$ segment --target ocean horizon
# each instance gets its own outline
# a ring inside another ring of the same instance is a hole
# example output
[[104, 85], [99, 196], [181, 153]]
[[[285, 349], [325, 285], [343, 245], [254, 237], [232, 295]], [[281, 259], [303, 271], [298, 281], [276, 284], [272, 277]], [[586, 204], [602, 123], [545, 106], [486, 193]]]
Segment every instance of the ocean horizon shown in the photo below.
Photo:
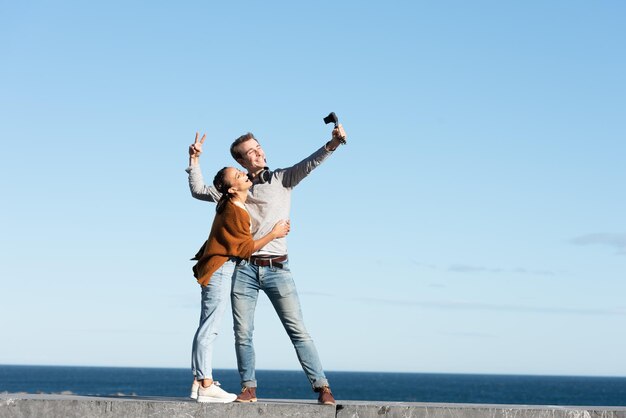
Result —
[[[390, 372], [370, 372], [326, 371], [334, 395], [339, 400], [490, 404], [589, 406], [626, 406], [626, 377], [475, 374]], [[69, 394], [95, 396], [141, 396], [188, 397], [192, 378], [189, 368], [68, 366], [14, 365], [0, 365], [0, 392], [13, 393], [30, 393]], [[304, 373], [300, 370], [257, 370], [258, 393], [259, 399], [313, 399], [317, 396], [312, 391]], [[225, 390], [236, 393], [240, 391], [239, 376], [236, 369], [215, 369], [214, 376]]]

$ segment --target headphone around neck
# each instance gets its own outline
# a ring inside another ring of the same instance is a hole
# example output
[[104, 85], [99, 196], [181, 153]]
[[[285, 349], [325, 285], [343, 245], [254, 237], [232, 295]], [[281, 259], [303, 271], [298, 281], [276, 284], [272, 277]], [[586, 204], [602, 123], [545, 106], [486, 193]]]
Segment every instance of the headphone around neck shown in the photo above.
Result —
[[[258, 184], [263, 184], [269, 182], [271, 175], [269, 168], [270, 167], [264, 167], [262, 171], [255, 177], [258, 179]], [[248, 177], [252, 180], [252, 178]]]

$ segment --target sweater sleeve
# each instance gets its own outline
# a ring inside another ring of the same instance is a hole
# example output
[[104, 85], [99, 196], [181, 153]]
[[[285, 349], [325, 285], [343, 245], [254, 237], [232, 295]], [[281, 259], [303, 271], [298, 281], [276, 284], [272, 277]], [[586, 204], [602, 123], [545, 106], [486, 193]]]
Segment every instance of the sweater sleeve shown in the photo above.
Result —
[[200, 200], [214, 202], [218, 202], [221, 196], [221, 194], [212, 186], [206, 185], [199, 165], [191, 165], [185, 170], [188, 174], [188, 181], [190, 190], [193, 197]]
[[307, 176], [329, 156], [333, 153], [329, 151], [323, 146], [308, 157], [293, 166], [279, 171], [282, 171], [282, 183], [284, 187], [291, 188], [295, 187], [297, 184]]

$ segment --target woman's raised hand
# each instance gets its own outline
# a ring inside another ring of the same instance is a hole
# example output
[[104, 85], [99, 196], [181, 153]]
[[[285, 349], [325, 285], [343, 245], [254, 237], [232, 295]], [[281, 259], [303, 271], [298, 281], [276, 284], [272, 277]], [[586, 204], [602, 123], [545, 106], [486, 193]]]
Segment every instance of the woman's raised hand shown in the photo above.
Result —
[[196, 132], [195, 139], [194, 143], [189, 146], [189, 153], [190, 157], [194, 158], [198, 158], [202, 152], [202, 147], [204, 142], [206, 138], [206, 134], [202, 134], [204, 135], [199, 139], [199, 134], [200, 133]]

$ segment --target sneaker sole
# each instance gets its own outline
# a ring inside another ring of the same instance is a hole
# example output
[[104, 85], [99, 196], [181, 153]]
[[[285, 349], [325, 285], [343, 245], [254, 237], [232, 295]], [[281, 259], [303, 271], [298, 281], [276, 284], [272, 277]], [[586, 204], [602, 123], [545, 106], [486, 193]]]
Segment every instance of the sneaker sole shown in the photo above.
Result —
[[224, 398], [218, 398], [202, 396], [198, 396], [197, 401], [197, 402], [202, 403], [230, 403], [235, 401], [236, 400], [236, 396], [231, 398], [232, 397]]

